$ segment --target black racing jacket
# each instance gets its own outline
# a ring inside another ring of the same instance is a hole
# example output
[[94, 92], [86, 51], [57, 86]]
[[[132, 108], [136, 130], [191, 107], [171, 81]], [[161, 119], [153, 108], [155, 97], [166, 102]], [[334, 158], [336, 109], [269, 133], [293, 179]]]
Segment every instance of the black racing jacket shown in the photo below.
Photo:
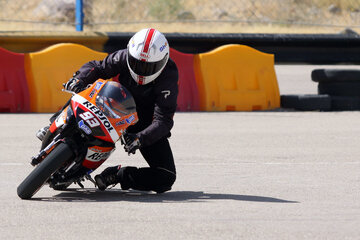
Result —
[[91, 61], [83, 65], [79, 70], [76, 77], [81, 80], [86, 84], [90, 84], [94, 82], [98, 79], [109, 79], [118, 75], [118, 81], [130, 91], [134, 98], [136, 105], [137, 113], [140, 120], [134, 125], [129, 127], [128, 131], [132, 133], [136, 133], [142, 146], [149, 146], [164, 137], [169, 137], [174, 123], [173, 118], [177, 106], [178, 84], [178, 71], [175, 63], [170, 59], [161, 73], [154, 81], [144, 85], [138, 85], [131, 76], [127, 64], [127, 50], [123, 49], [115, 52], [109, 55], [101, 61]]

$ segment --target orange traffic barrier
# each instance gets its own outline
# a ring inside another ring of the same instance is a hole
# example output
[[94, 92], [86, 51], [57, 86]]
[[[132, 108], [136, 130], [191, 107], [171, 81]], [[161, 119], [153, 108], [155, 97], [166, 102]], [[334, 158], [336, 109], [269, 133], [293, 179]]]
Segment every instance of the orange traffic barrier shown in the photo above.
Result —
[[69, 43], [63, 43], [61, 44], [57, 44], [38, 52], [25, 54], [25, 66], [27, 79], [30, 91], [31, 107], [31, 112], [55, 112], [59, 110], [70, 97], [69, 93], [62, 92], [62, 84], [68, 81], [75, 71], [76, 71], [85, 63], [92, 60], [101, 60], [107, 56], [107, 53], [99, 52], [90, 49], [82, 45]]
[[185, 54], [170, 48], [170, 57], [176, 64], [178, 69], [179, 75], [179, 92], [177, 102], [177, 111], [200, 111], [199, 101], [199, 97], [198, 90], [195, 78], [194, 69], [194, 54]]
[[206, 53], [195, 55], [195, 62], [194, 67], [197, 84], [199, 89], [200, 105], [200, 109], [204, 111], [247, 111], [272, 109], [280, 107], [280, 95], [274, 67], [274, 55], [263, 53], [247, 46], [246, 45], [225, 45]]
[[0, 48], [0, 108], [0, 112], [30, 112], [30, 100], [28, 87], [25, 75], [24, 62], [24, 54], [16, 53]]

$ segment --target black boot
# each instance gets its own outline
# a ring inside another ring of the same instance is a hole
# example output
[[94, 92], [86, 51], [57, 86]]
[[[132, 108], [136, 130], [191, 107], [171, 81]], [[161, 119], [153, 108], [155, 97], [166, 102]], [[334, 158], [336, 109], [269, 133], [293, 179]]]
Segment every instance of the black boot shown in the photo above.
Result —
[[101, 174], [95, 176], [95, 179], [98, 189], [104, 191], [108, 186], [113, 185], [119, 182], [117, 174], [120, 169], [121, 166], [119, 164], [118, 166], [110, 167], [106, 168]]

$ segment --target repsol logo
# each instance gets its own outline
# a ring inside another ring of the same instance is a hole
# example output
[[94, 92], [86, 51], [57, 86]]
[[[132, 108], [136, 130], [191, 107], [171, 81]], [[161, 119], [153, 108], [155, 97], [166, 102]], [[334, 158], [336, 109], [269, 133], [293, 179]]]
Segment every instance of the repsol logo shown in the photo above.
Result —
[[114, 129], [111, 124], [107, 119], [105, 115], [103, 114], [101, 110], [96, 107], [96, 106], [91, 103], [87, 101], [81, 103], [90, 110], [98, 117], [109, 132], [110, 132]]

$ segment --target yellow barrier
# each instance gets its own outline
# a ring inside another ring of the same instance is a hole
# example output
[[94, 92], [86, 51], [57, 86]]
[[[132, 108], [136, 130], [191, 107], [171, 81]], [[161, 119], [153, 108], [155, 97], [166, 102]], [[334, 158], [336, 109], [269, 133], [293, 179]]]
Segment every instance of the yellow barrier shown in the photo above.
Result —
[[30, 94], [30, 104], [31, 112], [55, 112], [59, 110], [70, 97], [69, 93], [61, 92], [62, 84], [66, 82], [73, 74], [76, 71], [85, 63], [92, 60], [101, 60], [107, 56], [108, 53], [98, 52], [78, 44], [64, 43], [62, 44], [57, 44], [38, 52], [25, 54], [25, 68]]
[[274, 55], [263, 53], [247, 46], [241, 45], [225, 45], [207, 53], [199, 54], [195, 55], [194, 67], [197, 84], [199, 88], [200, 104], [201, 111], [247, 111], [272, 109], [280, 107], [280, 97], [278, 85], [274, 68]]

